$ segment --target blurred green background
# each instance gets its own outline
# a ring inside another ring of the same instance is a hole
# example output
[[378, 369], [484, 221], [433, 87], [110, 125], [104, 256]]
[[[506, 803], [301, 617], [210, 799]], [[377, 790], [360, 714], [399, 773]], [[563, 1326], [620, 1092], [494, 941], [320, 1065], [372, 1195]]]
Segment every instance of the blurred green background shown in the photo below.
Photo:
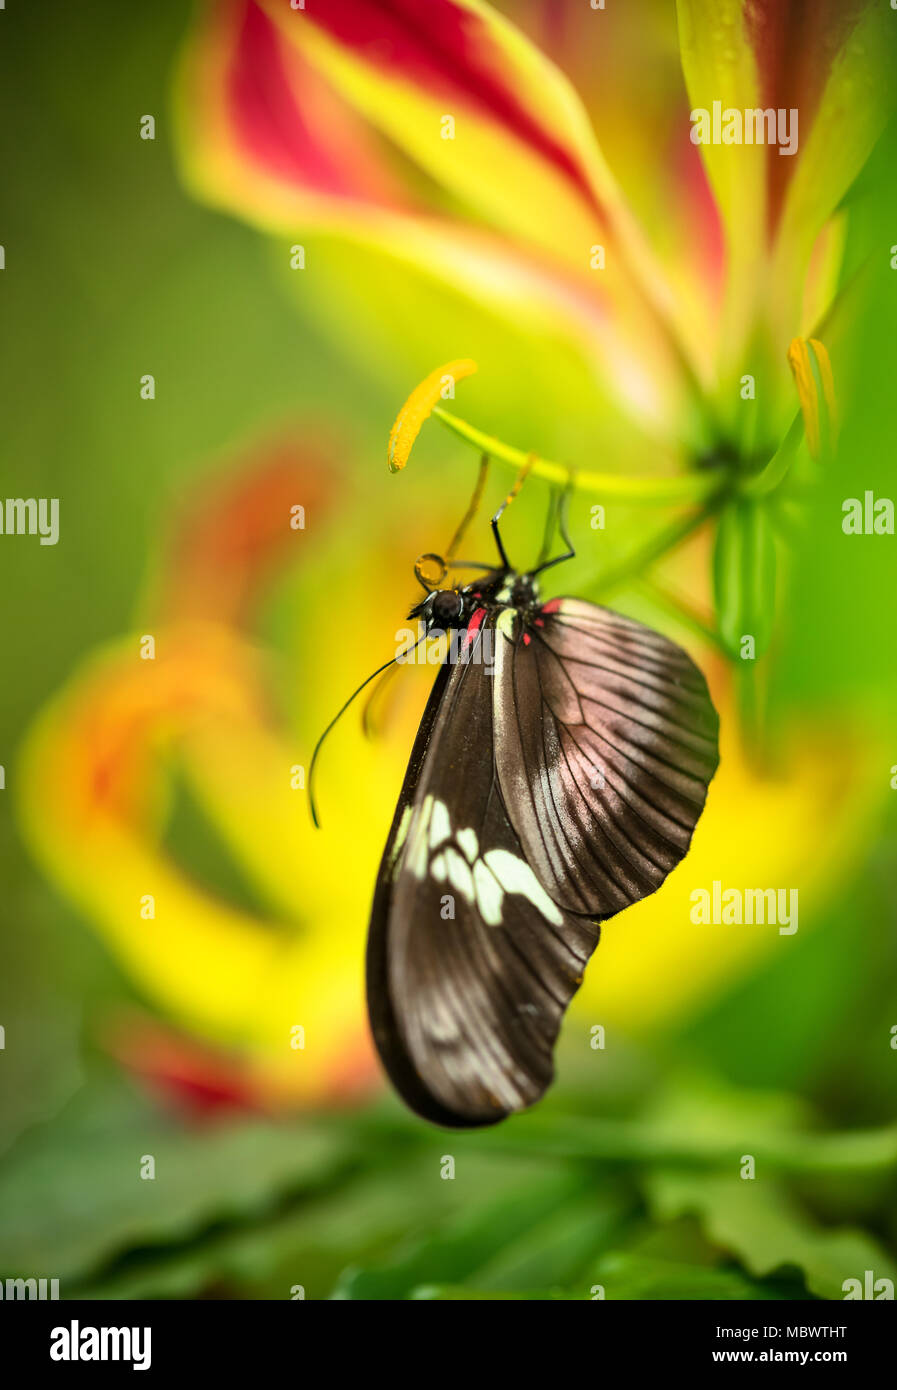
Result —
[[[459, 413], [520, 446], [592, 466], [607, 437], [588, 405], [589, 375], [563, 337], [541, 345], [555, 368], [547, 380], [525, 336], [442, 282], [324, 234], [303, 235], [310, 267], [298, 287], [283, 242], [201, 205], [183, 189], [174, 152], [172, 76], [190, 16], [172, 0], [146, 10], [103, 4], [6, 9], [0, 39], [6, 182], [2, 228], [4, 495], [60, 497], [60, 544], [4, 535], [0, 548], [3, 623], [0, 1004], [0, 1275], [60, 1277], [65, 1297], [329, 1297], [591, 1297], [600, 1285], [608, 1298], [840, 1298], [846, 1277], [897, 1278], [897, 1049], [897, 871], [895, 537], [845, 538], [839, 525], [844, 497], [891, 494], [897, 403], [895, 134], [889, 127], [852, 194], [844, 280], [863, 263], [863, 286], [840, 364], [849, 383], [839, 456], [801, 497], [768, 672], [770, 738], [783, 767], [810, 727], [823, 730], [802, 753], [806, 814], [787, 831], [820, 876], [796, 934], [736, 953], [688, 921], [688, 891], [710, 880], [685, 865], [649, 930], [668, 943], [667, 957], [628, 964], [626, 922], [611, 923], [589, 971], [591, 993], [563, 1030], [556, 1086], [534, 1112], [480, 1135], [443, 1135], [406, 1114], [361, 1062], [354, 1082], [290, 1080], [291, 1068], [316, 1068], [314, 1029], [305, 1054], [289, 1052], [288, 1025], [310, 1017], [301, 989], [282, 1017], [242, 1023], [223, 1007], [208, 1026], [166, 997], [160, 978], [179, 969], [176, 950], [150, 981], [29, 847], [27, 825], [66, 796], [65, 744], [43, 767], [37, 791], [21, 792], [21, 752], [36, 715], [103, 645], [166, 627], [156, 603], [168, 567], [177, 610], [176, 518], [198, 536], [231, 477], [250, 475], [272, 444], [331, 488], [325, 529], [312, 506], [305, 552], [284, 560], [252, 615], [251, 642], [270, 678], [265, 705], [290, 761], [306, 764], [316, 734], [350, 688], [391, 652], [416, 554], [444, 545], [466, 504], [477, 459], [431, 423], [406, 474], [386, 475], [385, 436], [403, 397], [440, 360], [475, 355], [481, 374], [459, 390]], [[166, 847], [210, 896], [261, 918], [264, 931], [305, 933], [318, 982], [340, 972], [327, 1066], [350, 1073], [363, 1024], [361, 981], [364, 910], [424, 690], [411, 692], [372, 752], [352, 728], [321, 773], [325, 828], [315, 865], [279, 863], [273, 878], [294, 875], [297, 908], [236, 859], [214, 815], [166, 746]], [[644, 513], [620, 506], [599, 542], [584, 497], [573, 510], [580, 555], [562, 585], [590, 597], [595, 574], [639, 543]], [[763, 788], [744, 783], [711, 834], [730, 847], [763, 836]], [[536, 483], [507, 526], [515, 556], [539, 546], [546, 490]], [[304, 885], [312, 872], [344, 894], [319, 955]], [[694, 636], [636, 587], [613, 595], [621, 608], [688, 642]], [[651, 4], [659, 65], [676, 63], [673, 7]], [[616, 981], [606, 1049], [589, 1047], [590, 1026], [601, 1023], [603, 952]], [[696, 547], [672, 578], [699, 593], [707, 587], [708, 551]], [[156, 114], [156, 141], [137, 138], [144, 112]], [[294, 797], [282, 814], [304, 824], [308, 808]], [[155, 375], [156, 400], [140, 400], [139, 378]], [[743, 1154], [756, 1156], [757, 1180], [739, 1178]], [[115, 864], [87, 861], [86, 873], [114, 876]], [[142, 1155], [155, 1156], [155, 1180], [140, 1179]], [[611, 127], [605, 152], [627, 152]], [[703, 665], [721, 658], [692, 644]]]

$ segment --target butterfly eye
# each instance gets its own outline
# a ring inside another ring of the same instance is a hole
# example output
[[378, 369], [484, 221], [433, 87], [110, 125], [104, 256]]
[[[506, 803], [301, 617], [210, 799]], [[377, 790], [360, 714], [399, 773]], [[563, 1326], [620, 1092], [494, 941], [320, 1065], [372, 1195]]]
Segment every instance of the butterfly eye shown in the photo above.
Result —
[[441, 590], [434, 595], [432, 607], [432, 614], [434, 625], [444, 629], [452, 626], [459, 618], [463, 609], [463, 601], [460, 594], [453, 590]]

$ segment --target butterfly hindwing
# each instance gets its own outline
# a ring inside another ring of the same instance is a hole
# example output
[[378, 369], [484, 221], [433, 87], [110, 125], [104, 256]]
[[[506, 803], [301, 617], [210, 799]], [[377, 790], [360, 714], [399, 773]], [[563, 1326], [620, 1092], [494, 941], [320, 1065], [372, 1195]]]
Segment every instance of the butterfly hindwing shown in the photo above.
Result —
[[495, 693], [495, 758], [505, 805], [525, 857], [553, 901], [570, 912], [605, 918], [656, 890], [685, 855], [718, 762], [718, 722], [702, 674], [682, 649], [642, 624], [585, 601], [567, 598], [551, 601], [526, 623], [511, 609], [498, 616]]
[[368, 997], [375, 1042], [395, 1085], [414, 1110], [437, 1123], [460, 1126], [488, 1125], [537, 1100], [553, 1076], [553, 1049], [562, 1018], [599, 936], [597, 925], [558, 906], [532, 869], [505, 809], [493, 753], [493, 673], [488, 659], [494, 631], [481, 614], [470, 626], [466, 659], [441, 671], [422, 722], [378, 878], [368, 946]]

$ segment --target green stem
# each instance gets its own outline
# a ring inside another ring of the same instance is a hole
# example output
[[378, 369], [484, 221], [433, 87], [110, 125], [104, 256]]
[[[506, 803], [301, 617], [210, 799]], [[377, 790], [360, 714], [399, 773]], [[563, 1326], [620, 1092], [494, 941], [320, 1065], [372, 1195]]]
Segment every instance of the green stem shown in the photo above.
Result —
[[738, 486], [738, 491], [744, 496], [754, 498], [766, 496], [779, 486], [789, 471], [803, 434], [803, 422], [802, 413], [798, 411], [781, 445], [773, 457], [760, 472], [744, 479]]
[[716, 507], [711, 504], [661, 529], [645, 544], [618, 565], [609, 567], [606, 571], [581, 586], [584, 591], [607, 593], [634, 577], [643, 578], [646, 571], [658, 560], [676, 548], [695, 532], [714, 514]]
[[[567, 1114], [543, 1115], [532, 1111], [489, 1133], [489, 1148], [494, 1151], [508, 1150], [519, 1158], [535, 1155], [578, 1161], [678, 1167], [732, 1168], [746, 1148], [770, 1170], [792, 1175], [881, 1176], [897, 1175], [897, 1124], [871, 1129], [837, 1132], [780, 1131], [752, 1135], [750, 1143], [732, 1134], [707, 1133], [696, 1127], [650, 1119], [574, 1116]], [[401, 1143], [418, 1143], [419, 1137], [403, 1119], [385, 1110], [376, 1110], [346, 1126], [348, 1133], [376, 1133], [381, 1139], [386, 1135]], [[474, 1136], [458, 1134], [457, 1142], [481, 1143]]]
[[[689, 1132], [683, 1128], [672, 1130], [639, 1121], [552, 1118], [550, 1123], [529, 1115], [506, 1134], [509, 1142], [517, 1145], [516, 1151], [554, 1153], [569, 1158], [692, 1166], [729, 1164], [746, 1147], [742, 1141]], [[755, 1156], [780, 1172], [796, 1174], [885, 1174], [897, 1172], [897, 1125], [884, 1128], [846, 1133], [783, 1134], [752, 1138], [750, 1147]]]
[[765, 669], [760, 661], [734, 661], [736, 700], [745, 754], [755, 771], [762, 775], [768, 773], [765, 707]]
[[565, 465], [547, 460], [505, 444], [439, 407], [434, 407], [431, 413], [456, 434], [479, 451], [518, 468], [532, 459], [532, 473], [549, 481], [567, 483], [572, 478], [574, 488], [629, 503], [651, 505], [671, 505], [703, 502], [721, 490], [729, 476], [728, 470], [719, 468], [668, 478], [636, 478], [583, 470], [573, 470]]

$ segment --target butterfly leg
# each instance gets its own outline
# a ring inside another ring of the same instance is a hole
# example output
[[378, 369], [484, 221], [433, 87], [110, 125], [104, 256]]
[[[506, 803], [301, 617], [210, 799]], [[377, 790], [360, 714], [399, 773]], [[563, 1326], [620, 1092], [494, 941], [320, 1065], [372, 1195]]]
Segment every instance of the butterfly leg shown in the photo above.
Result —
[[445, 553], [445, 562], [450, 562], [453, 558], [461, 541], [478, 510], [484, 489], [490, 462], [488, 454], [483, 454], [481, 458], [478, 476], [472, 496], [466, 512], [455, 533]]
[[531, 453], [521, 468], [512, 487], [496, 513], [491, 520], [491, 526], [504, 570], [511, 570], [511, 566], [504, 548], [498, 528], [499, 521], [504, 512], [517, 496], [532, 467], [535, 457]]
[[557, 524], [557, 513], [560, 496], [560, 490], [554, 486], [550, 490], [549, 504], [541, 549], [536, 564], [537, 571], [547, 559], [549, 554]]
[[575, 557], [575, 548], [569, 534], [568, 521], [569, 498], [573, 489], [573, 475], [572, 472], [562, 492], [557, 508], [557, 525], [567, 550], [562, 554], [548, 561], [543, 558], [549, 546], [554, 524], [554, 499], [552, 502], [543, 550], [533, 574], [537, 575], [547, 569]]

